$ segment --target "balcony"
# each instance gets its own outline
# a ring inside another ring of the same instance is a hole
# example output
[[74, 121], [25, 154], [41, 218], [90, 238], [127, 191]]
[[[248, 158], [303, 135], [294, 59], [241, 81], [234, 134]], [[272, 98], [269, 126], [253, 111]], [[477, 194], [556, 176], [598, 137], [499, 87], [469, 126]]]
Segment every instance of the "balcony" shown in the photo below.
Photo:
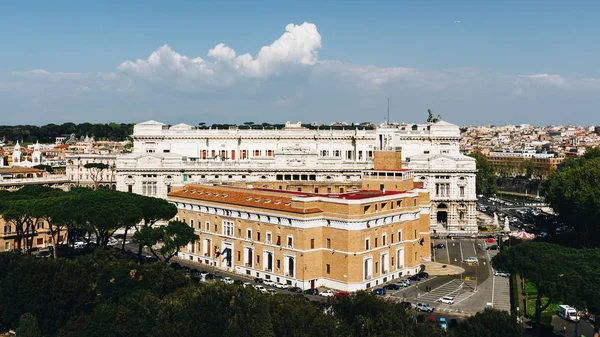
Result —
[[390, 271], [387, 270], [382, 270], [382, 274], [386, 274]]
[[250, 263], [245, 263], [245, 266], [248, 267], [252, 267], [252, 264]]
[[365, 280], [369, 280], [372, 279], [372, 275], [367, 275], [366, 277], [365, 275]]
[[286, 272], [285, 275], [287, 277], [294, 277], [294, 273], [292, 272]]
[[272, 268], [265, 268], [264, 271], [268, 272], [272, 272], [273, 271]]

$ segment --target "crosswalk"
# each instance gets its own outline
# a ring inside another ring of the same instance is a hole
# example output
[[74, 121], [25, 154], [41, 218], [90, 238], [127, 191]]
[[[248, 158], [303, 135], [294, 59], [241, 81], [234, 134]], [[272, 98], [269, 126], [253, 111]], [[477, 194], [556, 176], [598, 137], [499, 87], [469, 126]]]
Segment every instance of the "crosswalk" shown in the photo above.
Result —
[[494, 281], [493, 300], [493, 307], [500, 310], [510, 311], [511, 308], [510, 303], [510, 291], [509, 278], [506, 277], [492, 276], [494, 278], [493, 283]]
[[[474, 286], [474, 281], [462, 281], [459, 279], [454, 279], [434, 289], [429, 292], [421, 291], [417, 297], [418, 301], [423, 302], [427, 302], [432, 304], [437, 302], [437, 300], [445, 296], [449, 296], [454, 297], [454, 302], [457, 303], [469, 297], [473, 294], [472, 289]], [[447, 305], [439, 304], [441, 308]]]

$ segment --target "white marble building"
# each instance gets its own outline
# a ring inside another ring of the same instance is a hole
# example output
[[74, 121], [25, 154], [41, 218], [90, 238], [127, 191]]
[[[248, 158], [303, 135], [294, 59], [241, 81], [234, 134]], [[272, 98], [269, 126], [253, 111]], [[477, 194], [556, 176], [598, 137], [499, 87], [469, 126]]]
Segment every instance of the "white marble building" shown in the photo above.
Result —
[[381, 149], [388, 150], [401, 149], [404, 165], [414, 170], [416, 179], [430, 190], [432, 203], [432, 233], [461, 232], [477, 232], [475, 209], [475, 161], [459, 153], [460, 132], [458, 126], [445, 122], [408, 125], [389, 125], [385, 123], [375, 130], [354, 129], [342, 130], [319, 129], [313, 130], [302, 128], [299, 123], [286, 123], [286, 127], [280, 130], [200, 129], [184, 124], [169, 126], [154, 120], [134, 125], [132, 153], [118, 156], [116, 160], [116, 181], [118, 190], [165, 198], [172, 185], [186, 182], [221, 183], [247, 182], [257, 186], [266, 181], [334, 182], [360, 185], [361, 171], [373, 168], [372, 159], [375, 151]]
[[477, 232], [476, 211], [476, 165], [474, 159], [461, 154], [459, 149], [460, 131], [458, 126], [444, 121], [440, 121], [436, 123], [389, 125], [383, 124], [377, 129], [378, 139], [378, 146], [384, 149], [401, 148], [404, 165], [414, 171], [415, 181], [422, 182], [424, 187], [430, 191], [431, 207], [431, 233], [472, 233]]

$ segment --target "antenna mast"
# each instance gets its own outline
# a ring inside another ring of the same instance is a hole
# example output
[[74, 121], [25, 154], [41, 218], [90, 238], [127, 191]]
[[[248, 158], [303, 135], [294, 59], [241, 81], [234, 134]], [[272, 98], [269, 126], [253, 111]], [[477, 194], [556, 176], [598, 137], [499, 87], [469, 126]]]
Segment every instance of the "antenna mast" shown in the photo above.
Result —
[[390, 101], [388, 96], [387, 116], [387, 123], [390, 124], [390, 116], [389, 118], [390, 110]]

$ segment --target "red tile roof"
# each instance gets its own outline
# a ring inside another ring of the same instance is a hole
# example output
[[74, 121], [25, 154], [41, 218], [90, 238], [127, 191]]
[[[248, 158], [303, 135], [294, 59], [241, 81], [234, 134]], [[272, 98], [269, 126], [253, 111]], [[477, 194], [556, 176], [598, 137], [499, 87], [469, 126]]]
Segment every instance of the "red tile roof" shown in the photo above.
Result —
[[323, 212], [317, 207], [305, 208], [301, 208], [292, 206], [292, 200], [281, 193], [271, 193], [274, 192], [281, 192], [272, 190], [264, 191], [226, 186], [187, 185], [182, 189], [168, 194], [167, 196], [214, 202], [237, 205], [249, 207], [266, 209], [296, 213], [307, 214]]

